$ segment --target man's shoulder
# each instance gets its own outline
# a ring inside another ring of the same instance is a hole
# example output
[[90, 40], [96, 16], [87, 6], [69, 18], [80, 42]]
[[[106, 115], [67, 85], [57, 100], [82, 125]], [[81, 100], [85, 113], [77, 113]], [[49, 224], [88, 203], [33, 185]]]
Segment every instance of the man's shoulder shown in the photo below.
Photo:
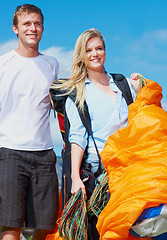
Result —
[[14, 50], [11, 51], [6, 53], [0, 56], [0, 64], [2, 64], [6, 62], [11, 60], [15, 55], [15, 54]]
[[54, 57], [49, 56], [41, 53], [39, 53], [39, 56], [47, 62], [52, 65], [58, 65], [58, 60]]

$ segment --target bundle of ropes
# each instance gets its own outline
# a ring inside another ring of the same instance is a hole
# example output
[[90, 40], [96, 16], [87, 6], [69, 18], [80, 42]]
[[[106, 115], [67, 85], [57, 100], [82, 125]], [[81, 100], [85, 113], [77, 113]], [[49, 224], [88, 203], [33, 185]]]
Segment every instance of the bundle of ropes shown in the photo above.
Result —
[[87, 235], [88, 217], [92, 215], [96, 215], [98, 217], [100, 213], [105, 206], [109, 199], [110, 194], [108, 188], [108, 180], [107, 173], [105, 173], [101, 180], [101, 184], [100, 186], [96, 186], [92, 195], [90, 199], [86, 202], [84, 193], [81, 189], [74, 195], [69, 199], [64, 208], [62, 213], [61, 220], [59, 227], [59, 236], [65, 240], [87, 240]]
[[62, 215], [61, 221], [59, 227], [59, 236], [65, 240], [87, 240], [87, 214], [86, 205], [85, 196], [84, 192], [80, 189], [76, 194], [69, 199], [65, 206], [63, 210]]
[[147, 81], [142, 75], [138, 75], [137, 78], [138, 76], [139, 82], [136, 94], [136, 99], [141, 89], [146, 85]]
[[108, 202], [110, 197], [110, 193], [108, 187], [109, 187], [108, 182], [108, 176], [106, 172], [103, 175], [102, 179], [100, 181], [101, 185], [100, 186], [96, 186], [90, 198], [87, 203], [87, 212], [90, 216], [94, 214], [95, 215], [98, 217], [101, 212], [104, 208]]

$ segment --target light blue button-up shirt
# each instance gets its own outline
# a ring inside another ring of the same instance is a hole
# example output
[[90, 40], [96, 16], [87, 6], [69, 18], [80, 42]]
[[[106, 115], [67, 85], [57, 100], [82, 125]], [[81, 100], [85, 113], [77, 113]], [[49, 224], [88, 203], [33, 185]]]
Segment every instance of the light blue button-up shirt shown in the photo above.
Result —
[[[91, 82], [87, 79], [85, 83], [85, 96], [88, 107], [91, 120], [92, 129], [93, 135], [100, 153], [102, 149], [103, 149], [108, 137], [121, 127], [125, 127], [128, 121], [127, 116], [128, 118], [128, 107], [125, 100], [122, 95], [122, 92], [118, 89], [111, 76], [110, 77], [110, 85], [113, 91], [117, 93], [114, 103], [109, 96], [98, 88]], [[81, 148], [85, 149], [88, 143], [88, 155], [87, 162], [91, 162], [93, 165], [98, 164], [98, 160], [94, 145], [91, 136], [88, 136], [88, 134], [80, 119], [79, 114], [74, 102], [68, 97], [66, 104], [66, 110], [70, 123], [70, 131], [69, 138], [70, 142], [78, 144]], [[129, 84], [133, 97], [135, 93], [131, 85]], [[92, 163], [93, 160], [96, 163]]]

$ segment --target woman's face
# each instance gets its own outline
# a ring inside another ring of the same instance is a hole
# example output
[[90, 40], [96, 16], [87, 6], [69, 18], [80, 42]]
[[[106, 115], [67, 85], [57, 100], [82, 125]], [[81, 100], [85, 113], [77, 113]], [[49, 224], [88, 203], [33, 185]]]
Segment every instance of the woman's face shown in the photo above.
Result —
[[88, 40], [88, 41], [86, 45], [86, 52], [84, 58], [84, 62], [86, 66], [88, 71], [90, 70], [97, 71], [103, 70], [105, 68], [103, 67], [105, 60], [105, 49], [102, 41], [99, 37], [95, 37]]

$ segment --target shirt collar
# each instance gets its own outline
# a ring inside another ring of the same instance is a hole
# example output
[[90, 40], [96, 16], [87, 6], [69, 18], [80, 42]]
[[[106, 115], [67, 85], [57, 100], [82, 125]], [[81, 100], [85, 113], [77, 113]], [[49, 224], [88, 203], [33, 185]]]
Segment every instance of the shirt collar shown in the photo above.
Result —
[[[110, 78], [110, 85], [113, 91], [116, 92], [120, 92], [120, 91], [116, 85], [113, 79], [112, 75], [106, 72], [107, 74]], [[88, 78], [88, 76], [85, 81], [85, 84], [92, 84], [92, 83]]]
[[[110, 74], [106, 72], [107, 74], [110, 78], [110, 83], [114, 83], [115, 85], [112, 75], [110, 75]], [[88, 78], [88, 76], [85, 81], [85, 83], [91, 83], [91, 82]]]

